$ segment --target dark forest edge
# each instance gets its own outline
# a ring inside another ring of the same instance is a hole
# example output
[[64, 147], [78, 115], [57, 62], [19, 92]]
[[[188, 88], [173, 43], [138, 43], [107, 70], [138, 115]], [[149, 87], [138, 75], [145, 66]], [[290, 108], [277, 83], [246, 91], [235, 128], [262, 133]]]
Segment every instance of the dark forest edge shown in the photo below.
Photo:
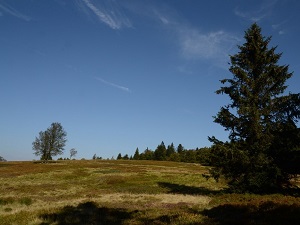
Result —
[[[140, 154], [138, 147], [135, 151], [134, 155], [129, 156], [128, 154], [123, 155], [119, 153], [116, 160], [146, 160], [167, 161], [181, 162], [192, 163], [199, 163], [203, 165], [210, 165], [210, 154], [211, 148], [207, 147], [192, 149], [185, 149], [181, 143], [175, 148], [173, 143], [172, 143], [166, 147], [163, 141], [162, 141], [155, 150], [150, 150], [152, 149], [147, 148]], [[95, 159], [97, 158], [92, 158]]]

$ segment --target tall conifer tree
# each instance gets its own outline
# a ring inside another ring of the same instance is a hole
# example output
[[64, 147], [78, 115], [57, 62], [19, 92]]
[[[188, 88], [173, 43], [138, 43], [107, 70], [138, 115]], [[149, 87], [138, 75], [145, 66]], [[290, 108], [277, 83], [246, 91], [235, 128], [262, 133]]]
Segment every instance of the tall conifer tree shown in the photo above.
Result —
[[[212, 150], [211, 160], [214, 167], [211, 171], [212, 176], [217, 180], [222, 174], [228, 179], [231, 186], [239, 190], [256, 192], [267, 191], [279, 188], [284, 184], [287, 184], [291, 176], [281, 159], [283, 155], [293, 152], [299, 148], [300, 142], [299, 130], [296, 125], [300, 114], [300, 94], [294, 94], [284, 95], [287, 87], [284, 83], [293, 75], [288, 70], [288, 65], [279, 66], [278, 62], [282, 54], [275, 53], [276, 47], [268, 47], [272, 37], [266, 37], [262, 36], [260, 27], [255, 23], [246, 31], [244, 37], [246, 42], [242, 45], [238, 47], [240, 52], [230, 57], [231, 65], [229, 71], [233, 74], [233, 78], [221, 80], [221, 84], [228, 84], [215, 92], [218, 94], [225, 94], [229, 96], [231, 103], [221, 108], [219, 112], [215, 118], [215, 122], [223, 126], [229, 133], [229, 141], [224, 143], [213, 137], [209, 138], [214, 144]], [[286, 135], [293, 134], [293, 138], [283, 138], [283, 130]], [[283, 146], [289, 146], [289, 149]]]
[[140, 154], [139, 155], [139, 150], [137, 147], [134, 155], [133, 158], [135, 160], [139, 160]]
[[162, 161], [166, 160], [166, 148], [164, 142], [162, 141], [160, 145], [159, 144], [154, 152], [154, 159], [157, 160]]

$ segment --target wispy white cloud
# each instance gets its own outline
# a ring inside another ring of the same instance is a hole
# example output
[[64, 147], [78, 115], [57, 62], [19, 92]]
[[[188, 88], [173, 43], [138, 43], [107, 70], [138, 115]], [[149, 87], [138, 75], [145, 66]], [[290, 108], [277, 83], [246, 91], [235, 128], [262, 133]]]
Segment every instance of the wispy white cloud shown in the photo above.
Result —
[[[259, 6], [255, 9], [251, 10], [243, 10], [238, 7], [237, 6], [234, 10], [235, 15], [244, 19], [254, 22], [258, 22], [267, 17], [271, 15], [272, 11], [272, 10], [274, 6], [278, 0], [263, 0]], [[249, 1], [249, 5], [253, 3]]]
[[285, 24], [289, 21], [287, 20], [285, 20], [279, 23], [275, 24], [272, 25], [273, 30], [278, 32], [279, 35], [283, 35], [286, 34], [286, 31], [284, 27], [283, 29], [284, 25]]
[[98, 77], [95, 77], [95, 79], [103, 83], [104, 84], [108, 85], [121, 90], [126, 92], [130, 92], [132, 91], [128, 88], [114, 83], [110, 82]]
[[168, 25], [170, 23], [168, 19], [165, 17], [162, 16], [160, 17], [159, 18], [163, 24]]
[[[6, 4], [4, 6], [3, 2], [1, 5], [0, 3], [0, 10], [1, 8], [4, 12], [9, 14], [20, 19], [24, 20], [28, 22], [31, 20], [31, 17], [30, 17], [19, 12], [19, 11], [12, 7]], [[4, 16], [3, 12], [0, 12], [0, 16]]]
[[201, 32], [195, 29], [184, 29], [179, 32], [180, 43], [182, 54], [185, 58], [190, 59], [215, 59], [220, 58], [227, 57], [231, 49], [237, 44], [238, 40], [235, 36], [227, 32], [221, 30], [213, 32]]
[[211, 32], [205, 32], [200, 29], [192, 27], [186, 23], [182, 22], [180, 18], [170, 16], [170, 15], [161, 13], [157, 9], [155, 12], [156, 19], [162, 23], [162, 25], [172, 31], [175, 35], [179, 48], [180, 55], [184, 58], [188, 60], [208, 60], [213, 62], [213, 64], [219, 67], [227, 67], [228, 56], [231, 52], [234, 47], [238, 44], [239, 40], [235, 35], [230, 33], [223, 30], [218, 30]]
[[103, 1], [83, 0], [77, 0], [77, 5], [80, 10], [86, 14], [90, 16], [94, 16], [103, 23], [107, 25], [112, 29], [118, 30], [124, 27], [132, 27], [130, 20], [126, 17], [122, 11], [121, 7], [114, 1]]
[[[214, 31], [205, 31], [190, 25], [188, 21], [184, 18], [171, 7], [166, 4], [162, 4], [154, 5], [148, 2], [148, 3], [138, 1], [133, 4], [124, 4], [125, 9], [141, 16], [150, 18], [160, 25], [170, 33], [171, 42], [177, 45], [179, 55], [186, 60], [206, 60], [212, 62], [213, 65], [227, 69], [229, 56], [240, 41], [234, 34], [222, 29], [218, 29]], [[89, 1], [91, 0], [84, 0]]]
[[157, 10], [155, 9], [153, 9], [154, 14], [155, 16], [158, 20], [159, 21], [163, 24], [165, 25], [169, 25], [171, 22], [169, 18], [165, 15], [164, 15]]
[[235, 15], [244, 19], [254, 22], [258, 22], [263, 19], [263, 18], [267, 16], [267, 14], [260, 13], [256, 12], [250, 12], [242, 11], [238, 8], [237, 7], [234, 11]]

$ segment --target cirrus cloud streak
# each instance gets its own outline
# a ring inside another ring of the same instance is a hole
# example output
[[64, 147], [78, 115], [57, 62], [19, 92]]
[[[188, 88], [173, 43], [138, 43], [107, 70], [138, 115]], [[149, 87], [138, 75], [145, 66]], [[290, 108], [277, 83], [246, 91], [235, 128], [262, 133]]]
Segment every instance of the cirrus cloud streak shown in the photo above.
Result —
[[128, 88], [114, 83], [110, 82], [98, 77], [95, 77], [95, 79], [101, 82], [102, 82], [102, 83], [107, 85], [118, 89], [126, 92], [130, 92], [132, 91]]
[[[23, 14], [14, 8], [8, 5], [0, 4], [0, 9], [1, 9], [5, 12], [13, 16], [28, 22], [32, 19], [28, 16]], [[0, 16], [3, 16], [4, 15], [1, 11], [0, 14]]]
[[122, 12], [120, 5], [113, 1], [104, 1], [98, 2], [100, 1], [86, 0], [77, 0], [76, 2], [78, 7], [80, 11], [85, 13], [87, 15], [92, 17], [96, 17], [97, 19], [111, 28], [111, 29], [118, 30], [124, 27], [128, 27], [128, 28], [132, 27], [132, 25], [129, 19]]

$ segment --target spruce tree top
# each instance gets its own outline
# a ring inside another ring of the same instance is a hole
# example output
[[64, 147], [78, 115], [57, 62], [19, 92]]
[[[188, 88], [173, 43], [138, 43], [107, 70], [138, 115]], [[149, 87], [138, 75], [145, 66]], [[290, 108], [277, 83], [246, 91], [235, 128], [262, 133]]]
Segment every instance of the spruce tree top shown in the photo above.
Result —
[[278, 112], [283, 109], [282, 108], [287, 98], [280, 97], [284, 92], [287, 87], [285, 84], [286, 80], [290, 78], [293, 74], [288, 72], [288, 65], [279, 66], [277, 63], [283, 53], [275, 53], [276, 47], [268, 48], [271, 38], [262, 36], [260, 27], [255, 22], [245, 33], [244, 37], [246, 42], [238, 47], [240, 51], [236, 54], [230, 57], [231, 61], [231, 65], [229, 71], [233, 74], [233, 78], [221, 80], [222, 85], [228, 82], [229, 86], [224, 86], [215, 92], [218, 94], [225, 93], [230, 97], [231, 103], [226, 106], [221, 108], [221, 110], [215, 118], [215, 122], [220, 123], [226, 130], [230, 131], [230, 140], [243, 140], [248, 142], [248, 144], [253, 144], [263, 138], [268, 138], [267, 132], [273, 127], [273, 122], [284, 119], [282, 114]]

